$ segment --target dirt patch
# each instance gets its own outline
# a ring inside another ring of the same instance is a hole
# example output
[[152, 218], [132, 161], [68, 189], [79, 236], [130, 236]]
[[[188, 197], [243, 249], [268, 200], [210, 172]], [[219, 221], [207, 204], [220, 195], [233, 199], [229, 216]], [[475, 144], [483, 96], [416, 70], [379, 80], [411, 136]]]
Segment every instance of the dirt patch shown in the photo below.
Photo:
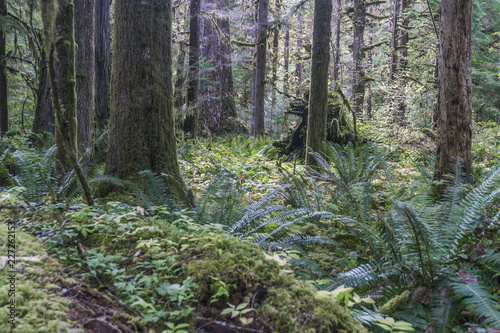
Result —
[[85, 332], [94, 333], [126, 333], [147, 332], [146, 328], [141, 324], [137, 318], [134, 318], [126, 312], [121, 304], [101, 292], [89, 287], [81, 282], [69, 283], [59, 278], [55, 283], [61, 287], [61, 296], [71, 300], [73, 304], [68, 314], [71, 319], [85, 329]]

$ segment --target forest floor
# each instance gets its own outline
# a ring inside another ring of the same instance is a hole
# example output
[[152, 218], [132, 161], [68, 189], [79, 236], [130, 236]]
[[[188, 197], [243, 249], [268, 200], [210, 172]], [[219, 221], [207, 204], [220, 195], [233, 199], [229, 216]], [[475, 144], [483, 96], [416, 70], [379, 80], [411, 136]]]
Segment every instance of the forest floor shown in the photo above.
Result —
[[[284, 197], [266, 198], [270, 194], [294, 179], [305, 179], [305, 169], [299, 161], [281, 162], [263, 154], [269, 145], [269, 139], [225, 138], [227, 139], [188, 141], [179, 146], [178, 155], [184, 179], [199, 199], [198, 208], [192, 212], [172, 207], [161, 192], [151, 192], [148, 205], [132, 193], [116, 193], [91, 208], [79, 203], [77, 197], [71, 202], [50, 202], [48, 190], [38, 203], [28, 202], [25, 196], [30, 183], [0, 193], [0, 218], [6, 222], [0, 226], [1, 271], [0, 286], [0, 331], [14, 333], [41, 332], [76, 332], [77, 328], [89, 332], [164, 332], [168, 333], [203, 332], [320, 332], [366, 332], [359, 323], [354, 322], [348, 308], [340, 305], [330, 294], [317, 294], [317, 288], [327, 278], [366, 264], [373, 256], [371, 250], [334, 220], [324, 219], [319, 224], [306, 222], [276, 233], [276, 237], [332, 237], [339, 243], [305, 246], [306, 253], [285, 248], [274, 253], [264, 251], [252, 242], [240, 241], [227, 231], [234, 221], [234, 214], [261, 201], [269, 205], [289, 206], [292, 202]], [[373, 188], [373, 206], [369, 213], [375, 221], [379, 214], [387, 214], [393, 197], [408, 199], [425, 190], [418, 182], [429, 170], [433, 141], [423, 133], [413, 133], [402, 130], [397, 136], [390, 134], [376, 140], [382, 148], [377, 154], [382, 154], [386, 164], [371, 181]], [[476, 170], [478, 174], [499, 160], [494, 145], [475, 141]], [[16, 326], [8, 324], [10, 275], [15, 274]], [[9, 236], [14, 229], [16, 265], [9, 266]], [[254, 241], [274, 230], [275, 224], [264, 225], [262, 232], [246, 237]], [[325, 207], [347, 215], [350, 208], [346, 203]], [[302, 266], [289, 265], [295, 258], [312, 259], [317, 265], [303, 261]], [[305, 201], [317, 194], [308, 184]], [[352, 184], [353, 194], [361, 189], [355, 180]], [[358, 158], [345, 165], [356, 168]], [[349, 291], [343, 290], [346, 299], [353, 299]], [[364, 129], [375, 132], [379, 129]]]

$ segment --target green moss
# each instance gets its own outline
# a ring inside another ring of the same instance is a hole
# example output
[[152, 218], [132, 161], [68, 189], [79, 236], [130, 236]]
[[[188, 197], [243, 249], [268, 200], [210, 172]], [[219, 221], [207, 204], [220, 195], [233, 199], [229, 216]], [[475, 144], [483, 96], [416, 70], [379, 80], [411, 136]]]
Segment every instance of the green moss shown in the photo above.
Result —
[[318, 236], [320, 233], [320, 229], [314, 224], [308, 224], [301, 227], [301, 232], [303, 235], [310, 236]]
[[[44, 284], [45, 276], [50, 275], [47, 270], [51, 269], [54, 262], [50, 260], [43, 245], [34, 237], [20, 231], [16, 231], [16, 253], [17, 263], [16, 267], [18, 271], [15, 275], [15, 296], [10, 295], [11, 286], [6, 277], [11, 274], [6, 266], [1, 268], [0, 281], [0, 324], [0, 332], [21, 333], [68, 332], [79, 332], [71, 328], [75, 326], [67, 316], [67, 309], [72, 305], [70, 300], [58, 296], [53, 292], [60, 287], [51, 283]], [[6, 224], [0, 224], [0, 248], [6, 249], [7, 229]], [[16, 317], [14, 326], [9, 323], [10, 305], [11, 298], [15, 300]], [[39, 261], [23, 259], [23, 257], [36, 257]]]
[[391, 315], [398, 311], [404, 310], [406, 308], [413, 302], [411, 295], [409, 291], [406, 291], [399, 295], [393, 298], [381, 307], [379, 308], [379, 312], [386, 315]]
[[230, 293], [230, 301], [236, 304], [249, 301], [254, 298], [257, 292], [267, 291], [267, 297], [255, 304], [256, 314], [272, 324], [277, 332], [293, 331], [316, 332], [367, 332], [362, 326], [354, 321], [348, 310], [330, 300], [319, 299], [315, 297], [316, 293], [315, 288], [304, 281], [299, 280], [293, 275], [280, 275], [280, 268], [275, 261], [266, 260], [262, 251], [257, 245], [241, 241], [235, 238], [223, 234], [216, 237], [207, 237], [199, 240], [186, 255], [190, 259], [183, 264], [181, 280], [188, 276], [192, 276], [194, 282], [198, 284], [197, 299], [203, 305], [208, 305], [211, 297], [217, 291], [213, 289], [213, 276], [226, 283]]

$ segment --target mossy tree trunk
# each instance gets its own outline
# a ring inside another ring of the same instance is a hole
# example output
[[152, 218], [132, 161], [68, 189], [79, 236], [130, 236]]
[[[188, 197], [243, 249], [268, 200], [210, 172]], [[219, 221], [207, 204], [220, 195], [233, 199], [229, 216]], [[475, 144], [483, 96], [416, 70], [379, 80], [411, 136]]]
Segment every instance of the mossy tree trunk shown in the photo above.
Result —
[[94, 50], [94, 26], [95, 0], [74, 0], [75, 24], [75, 42], [77, 46], [75, 56], [76, 78], [77, 110], [77, 133], [79, 149], [81, 151], [91, 146], [94, 140], [94, 86], [95, 72], [94, 67], [95, 63]]
[[[8, 99], [7, 84], [6, 69], [5, 67], [6, 61], [5, 57], [6, 53], [6, 31], [0, 27], [0, 132], [3, 134], [8, 131], [8, 112], [7, 97]], [[7, 5], [6, 0], [0, 0], [0, 16], [4, 18], [7, 14]]]
[[97, 121], [97, 126], [101, 128], [105, 127], [107, 125], [109, 118], [109, 101], [111, 54], [111, 50], [110, 46], [111, 38], [110, 9], [110, 0], [97, 0], [95, 10], [95, 28], [94, 32], [95, 52], [94, 59], [95, 57], [95, 103], [95, 117]]
[[52, 102], [54, 107], [56, 128], [55, 135], [55, 142], [58, 148], [56, 156], [56, 171], [60, 178], [72, 170], [71, 153], [71, 149], [77, 152], [77, 129], [76, 106], [77, 102], [76, 98], [75, 51], [74, 26], [73, 20], [74, 10], [73, 0], [42, 0], [42, 16], [44, 25], [45, 47], [46, 52], [49, 63], [49, 71], [51, 83]]
[[190, 0], [190, 22], [189, 45], [189, 60], [188, 83], [187, 97], [188, 109], [188, 114], [184, 120], [183, 127], [184, 131], [190, 133], [192, 137], [196, 137], [198, 130], [198, 118], [199, 112], [198, 101], [199, 81], [200, 64], [199, 60], [200, 56], [200, 22], [201, 0]]
[[315, 158], [308, 153], [312, 152], [316, 152], [320, 153], [324, 151], [324, 145], [326, 141], [327, 133], [328, 97], [328, 72], [330, 56], [329, 46], [330, 46], [331, 27], [332, 5], [331, 0], [315, 0], [314, 5], [314, 19], [312, 49], [311, 72], [310, 88], [309, 99], [306, 149], [306, 165], [315, 165]]
[[172, 30], [171, 0], [121, 0], [115, 4], [115, 18], [113, 46], [111, 86], [111, 104], [109, 146], [106, 168], [106, 173], [123, 179], [134, 179], [138, 177], [137, 173], [142, 170], [150, 170], [156, 173], [165, 173], [169, 187], [168, 191], [188, 205], [192, 205], [192, 200], [185, 188], [180, 172], [178, 164], [174, 126], [171, 39]]
[[257, 27], [256, 50], [256, 61], [254, 87], [254, 98], [252, 114], [252, 135], [256, 137], [264, 134], [265, 130], [265, 123], [264, 119], [265, 115], [265, 90], [266, 68], [267, 36], [268, 24], [267, 20], [268, 14], [268, 0], [258, 0], [258, 16]]
[[94, 202], [82, 168], [79, 163], [77, 153], [77, 119], [76, 110], [77, 106], [76, 89], [75, 56], [74, 17], [74, 5], [72, 0], [42, 0], [42, 16], [44, 28], [45, 46], [46, 55], [49, 60], [49, 73], [51, 84], [52, 100], [55, 116], [56, 127], [55, 132], [55, 141], [57, 146], [56, 163], [56, 173], [60, 181], [73, 169], [81, 185], [88, 204], [92, 206]]
[[450, 173], [453, 169], [454, 157], [460, 158], [464, 173], [469, 174], [472, 168], [471, 144], [472, 128], [472, 105], [471, 92], [472, 88], [471, 71], [471, 37], [472, 15], [472, 0], [442, 0], [440, 12], [440, 53], [438, 65], [438, 78], [439, 84], [437, 122], [437, 140], [435, 170], [435, 179], [443, 179], [445, 174]]

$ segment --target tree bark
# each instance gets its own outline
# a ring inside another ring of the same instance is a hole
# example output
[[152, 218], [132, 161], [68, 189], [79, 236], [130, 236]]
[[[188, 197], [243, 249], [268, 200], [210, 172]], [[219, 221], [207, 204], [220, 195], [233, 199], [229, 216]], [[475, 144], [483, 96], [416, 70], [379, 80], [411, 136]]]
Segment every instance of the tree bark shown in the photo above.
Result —
[[365, 75], [363, 66], [364, 50], [363, 52], [364, 42], [364, 31], [366, 23], [366, 11], [365, 0], [354, 0], [354, 28], [353, 51], [353, 86], [352, 90], [354, 103], [353, 104], [353, 109], [355, 114], [358, 119], [361, 119], [363, 115], [362, 109], [364, 100], [365, 90]]
[[54, 134], [55, 130], [54, 124], [55, 124], [54, 110], [52, 104], [49, 71], [47, 67], [48, 66], [47, 61], [44, 55], [41, 56], [45, 59], [40, 61], [41, 66], [38, 73], [38, 86], [35, 116], [33, 123], [33, 132], [36, 133], [48, 132]]
[[341, 14], [342, 6], [342, 0], [337, 0], [336, 6], [335, 21], [335, 38], [334, 63], [334, 73], [333, 77], [334, 83], [334, 88], [337, 89], [340, 85], [340, 48], [341, 26], [342, 12]]
[[95, 42], [95, 115], [97, 122], [97, 127], [102, 128], [108, 124], [109, 116], [109, 92], [111, 60], [111, 50], [110, 46], [111, 38], [110, 9], [110, 0], [100, 0], [96, 2], [95, 13], [95, 32], [94, 36]]
[[[404, 77], [407, 70], [408, 62], [408, 50], [407, 46], [409, 41], [409, 31], [404, 28], [400, 29], [399, 46], [399, 51], [398, 74], [399, 78], [398, 82], [399, 88], [399, 96], [397, 110], [397, 123], [402, 126], [405, 122], [406, 118], [406, 102], [405, 104], [406, 96], [405, 92], [406, 86], [406, 81]], [[410, 0], [401, 0], [401, 16], [403, 16], [404, 12], [409, 6]], [[408, 18], [403, 19], [402, 25], [405, 27], [409, 26], [410, 23]]]
[[[289, 47], [290, 35], [289, 31], [290, 29], [288, 23], [285, 27], [284, 50], [284, 64], [283, 89], [286, 95], [287, 94], [289, 93]], [[283, 116], [283, 121], [282, 130], [284, 133], [287, 129], [288, 125], [287, 123], [288, 119], [288, 114], [285, 109]]]
[[169, 185], [168, 192], [189, 206], [193, 203], [192, 198], [186, 189], [180, 174], [177, 157], [177, 150], [174, 126], [171, 39], [172, 29], [171, 0], [122, 0], [115, 4], [115, 23], [114, 28], [111, 88], [111, 104], [109, 146], [106, 168], [106, 173], [123, 179], [134, 179], [138, 177], [137, 173], [142, 170], [150, 170], [156, 173], [165, 173]]
[[75, 55], [76, 77], [77, 111], [77, 125], [78, 147], [81, 152], [91, 147], [94, 140], [94, 64], [95, 60], [94, 55], [94, 18], [95, 0], [74, 0], [75, 24], [75, 42], [77, 47]]
[[201, 85], [200, 92], [204, 95], [200, 117], [204, 135], [228, 133], [235, 133], [243, 130], [236, 121], [236, 105], [234, 99], [234, 93], [232, 69], [232, 63], [230, 39], [230, 24], [228, 14], [228, 0], [218, 0], [217, 3], [213, 2], [206, 2], [204, 5], [204, 10], [208, 14], [203, 20], [202, 56], [207, 60], [211, 62], [211, 66], [215, 69], [204, 73], [204, 76], [206, 84]]
[[181, 43], [179, 48], [179, 53], [177, 58], [176, 71], [176, 79], [174, 87], [174, 106], [177, 113], [184, 106], [185, 102], [184, 90], [185, 80], [185, 59], [186, 53], [184, 48]]
[[[272, 67], [271, 74], [272, 72], [271, 83], [271, 115], [270, 132], [273, 133], [273, 113], [276, 103], [277, 97], [276, 92], [277, 76], [277, 72], [279, 53], [279, 31], [280, 33], [279, 27], [274, 29], [273, 36], [273, 41], [272, 45], [273, 51], [272, 63]], [[275, 10], [278, 14], [280, 10], [280, 0], [276, 0], [275, 5]]]
[[266, 66], [267, 34], [268, 22], [267, 23], [268, 7], [268, 0], [258, 0], [258, 25], [256, 45], [256, 58], [255, 81], [255, 89], [254, 96], [255, 94], [254, 106], [252, 114], [252, 135], [256, 137], [264, 134], [265, 128], [264, 120], [265, 112], [265, 88]]
[[324, 152], [324, 145], [326, 141], [327, 134], [326, 130], [327, 126], [328, 104], [328, 72], [330, 57], [330, 53], [329, 48], [330, 44], [332, 5], [331, 0], [315, 0], [314, 5], [314, 19], [312, 49], [311, 76], [309, 94], [308, 121], [306, 148], [306, 165], [315, 165], [315, 158], [309, 152]]
[[303, 68], [302, 59], [303, 37], [302, 39], [303, 31], [303, 15], [300, 13], [298, 13], [297, 20], [298, 24], [297, 33], [298, 34], [297, 41], [297, 47], [295, 73], [296, 78], [297, 82], [296, 97], [302, 98], [304, 93], [302, 87], [302, 78]]
[[49, 71], [51, 83], [52, 101], [55, 113], [56, 130], [55, 135], [55, 142], [58, 148], [56, 156], [56, 172], [60, 179], [71, 171], [73, 166], [71, 155], [72, 148], [77, 153], [77, 134], [76, 99], [75, 48], [73, 12], [74, 8], [72, 0], [42, 0], [42, 17], [44, 25], [45, 47], [46, 54], [49, 61]]
[[198, 130], [198, 116], [199, 112], [198, 103], [199, 77], [200, 63], [199, 65], [200, 51], [200, 22], [201, 0], [191, 0], [190, 5], [190, 14], [189, 53], [188, 89], [187, 93], [188, 113], [184, 121], [183, 127], [184, 131], [190, 133], [193, 138], [197, 136]]
[[[8, 117], [8, 95], [7, 86], [6, 67], [5, 69], [6, 61], [5, 57], [6, 53], [6, 31], [0, 28], [0, 130], [1, 134], [5, 134], [9, 130]], [[6, 0], [0, 0], [0, 16], [5, 17], [7, 14], [7, 5]]]
[[454, 159], [456, 157], [460, 159], [462, 169], [465, 174], [470, 174], [472, 167], [471, 145], [472, 127], [472, 107], [471, 92], [472, 88], [471, 71], [471, 44], [472, 0], [459, 1], [455, 0], [442, 0], [440, 12], [440, 55], [438, 65], [438, 78], [439, 82], [437, 128], [437, 140], [435, 170], [435, 179], [443, 179], [445, 174], [452, 172]]

